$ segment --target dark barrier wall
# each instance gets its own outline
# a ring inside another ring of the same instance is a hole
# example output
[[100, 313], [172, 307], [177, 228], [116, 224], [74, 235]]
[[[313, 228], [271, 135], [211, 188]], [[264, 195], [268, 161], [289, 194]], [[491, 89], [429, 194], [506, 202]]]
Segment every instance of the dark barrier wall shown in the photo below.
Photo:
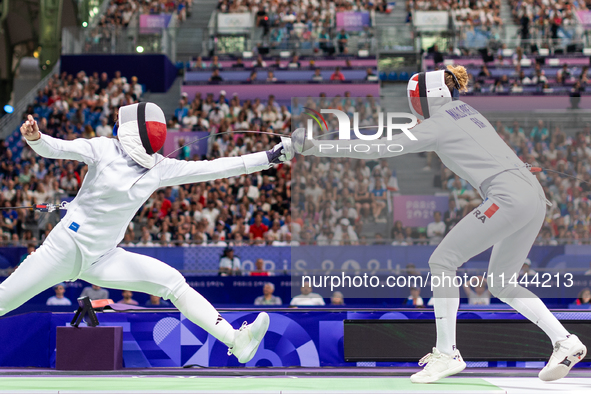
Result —
[[174, 81], [177, 71], [174, 65], [165, 55], [159, 54], [103, 55], [94, 55], [62, 55], [61, 60], [61, 71], [76, 75], [75, 74], [80, 71], [84, 71], [88, 74], [95, 72], [107, 72], [111, 79], [114, 75], [115, 71], [120, 71], [129, 81], [132, 76], [137, 76], [139, 83], [145, 85], [146, 89], [152, 92], [166, 92], [170, 87]]

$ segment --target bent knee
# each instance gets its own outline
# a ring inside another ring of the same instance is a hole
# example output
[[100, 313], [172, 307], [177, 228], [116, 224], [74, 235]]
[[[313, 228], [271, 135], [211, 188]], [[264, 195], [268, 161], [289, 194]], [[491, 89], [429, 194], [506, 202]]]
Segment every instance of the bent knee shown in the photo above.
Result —
[[492, 296], [496, 297], [503, 302], [508, 302], [505, 300], [509, 300], [515, 297], [522, 287], [520, 285], [514, 286], [513, 284], [497, 285], [496, 284], [492, 286], [489, 285], [488, 289]]
[[437, 247], [429, 259], [428, 263], [433, 274], [440, 272], [447, 272], [451, 271], [455, 272], [464, 262], [458, 254], [449, 248]]
[[171, 289], [167, 297], [162, 298], [169, 299], [174, 303], [180, 297], [188, 290], [192, 288], [188, 285], [188, 284], [183, 276], [179, 273], [180, 277], [180, 280], [174, 284], [174, 285]]

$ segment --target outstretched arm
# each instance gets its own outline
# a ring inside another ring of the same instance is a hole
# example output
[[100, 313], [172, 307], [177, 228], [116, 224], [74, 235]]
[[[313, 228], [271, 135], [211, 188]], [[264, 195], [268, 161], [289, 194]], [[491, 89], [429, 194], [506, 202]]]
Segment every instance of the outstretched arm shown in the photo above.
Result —
[[293, 156], [293, 150], [289, 138], [282, 138], [282, 142], [269, 151], [249, 154], [238, 157], [233, 157], [221, 158], [210, 161], [184, 161], [166, 158], [159, 158], [158, 163], [155, 167], [160, 173], [161, 187], [192, 183], [202, 182], [257, 172], [270, 168], [272, 164], [276, 164], [290, 160]]
[[54, 159], [59, 159], [76, 160], [90, 164], [95, 162], [98, 156], [94, 149], [93, 145], [89, 140], [80, 138], [72, 141], [67, 141], [54, 138], [43, 134], [39, 131], [38, 124], [30, 114], [27, 119], [20, 128], [21, 133], [31, 148], [38, 154], [43, 157]]

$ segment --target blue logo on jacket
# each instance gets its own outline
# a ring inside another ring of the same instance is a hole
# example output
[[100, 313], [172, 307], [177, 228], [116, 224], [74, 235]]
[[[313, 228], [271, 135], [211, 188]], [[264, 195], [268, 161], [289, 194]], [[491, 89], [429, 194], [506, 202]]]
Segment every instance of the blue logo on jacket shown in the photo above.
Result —
[[72, 231], [77, 232], [80, 227], [80, 225], [78, 223], [74, 222], [73, 221], [69, 227]]

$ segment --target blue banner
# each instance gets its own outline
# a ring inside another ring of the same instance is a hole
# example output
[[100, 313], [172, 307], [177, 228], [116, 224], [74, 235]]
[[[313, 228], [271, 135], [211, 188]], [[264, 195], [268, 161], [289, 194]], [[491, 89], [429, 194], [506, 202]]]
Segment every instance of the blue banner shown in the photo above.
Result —
[[[404, 311], [383, 310], [363, 311], [332, 310], [306, 311], [270, 311], [270, 327], [255, 356], [245, 367], [261, 367], [265, 366], [284, 367], [298, 366], [311, 367], [328, 366], [337, 367], [357, 365], [344, 361], [343, 344], [344, 330], [343, 319], [387, 319], [391, 320], [434, 319], [433, 312], [428, 310]], [[123, 326], [123, 349], [124, 368], [177, 367], [195, 365], [206, 367], [241, 367], [236, 358], [227, 355], [227, 347], [176, 311], [152, 313], [98, 313], [100, 326]], [[0, 320], [0, 333], [11, 338], [0, 347], [0, 367], [55, 367], [56, 337], [56, 327], [69, 325], [74, 313], [57, 314], [33, 313], [28, 315], [11, 317]], [[460, 311], [457, 319], [525, 319], [521, 315], [510, 312], [496, 311]], [[254, 310], [221, 312], [222, 316], [237, 329], [243, 321], [252, 322], [259, 312]], [[557, 313], [559, 319], [589, 319], [589, 314], [580, 313], [576, 316]], [[379, 365], [396, 365], [396, 363], [375, 363]]]

